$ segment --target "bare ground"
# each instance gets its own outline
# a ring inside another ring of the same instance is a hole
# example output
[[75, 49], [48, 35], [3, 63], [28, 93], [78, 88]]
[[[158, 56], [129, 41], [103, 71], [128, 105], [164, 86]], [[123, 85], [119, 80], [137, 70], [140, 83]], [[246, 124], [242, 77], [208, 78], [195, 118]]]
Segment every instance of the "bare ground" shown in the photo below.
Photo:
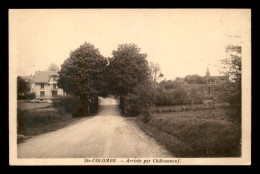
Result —
[[99, 158], [99, 157], [106, 158], [135, 158], [133, 157], [146, 158], [173, 157], [171, 153], [163, 147], [158, 144], [154, 139], [149, 137], [142, 131], [131, 121], [121, 116], [115, 99], [111, 98], [107, 98], [105, 99], [101, 98], [100, 105], [100, 112], [95, 116], [85, 118], [80, 122], [59, 130], [33, 137], [34, 138], [29, 139], [23, 143], [18, 144], [18, 158], [92, 158], [90, 157]]

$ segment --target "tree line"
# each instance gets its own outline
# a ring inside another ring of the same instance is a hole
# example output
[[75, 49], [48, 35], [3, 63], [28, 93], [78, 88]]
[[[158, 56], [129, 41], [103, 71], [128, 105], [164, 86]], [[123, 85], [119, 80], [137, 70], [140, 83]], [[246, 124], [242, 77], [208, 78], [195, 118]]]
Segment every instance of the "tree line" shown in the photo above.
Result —
[[[167, 105], [184, 104], [188, 102], [201, 102], [201, 94], [199, 89], [191, 89], [187, 91], [177, 85], [180, 80], [172, 81], [171, 80], [158, 82], [159, 78], [163, 77], [159, 64], [148, 62], [147, 58], [147, 54], [139, 52], [142, 50], [135, 44], [124, 44], [118, 45], [117, 49], [112, 52], [112, 57], [107, 58], [101, 55], [100, 51], [91, 44], [86, 42], [78, 48], [71, 52], [69, 56], [64, 62], [58, 72], [59, 74], [58, 86], [64, 90], [68, 94], [67, 101], [61, 101], [72, 114], [74, 117], [85, 116], [96, 111], [98, 107], [98, 96], [106, 97], [111, 94], [120, 98], [120, 107], [124, 115], [137, 115], [148, 110], [152, 105]], [[231, 50], [237, 53], [236, 55], [232, 54], [222, 60], [223, 67], [227, 68], [223, 71], [227, 75], [232, 76], [233, 79], [230, 84], [221, 86], [218, 92], [222, 99], [236, 104], [236, 106], [241, 106], [241, 56], [238, 54], [241, 53], [241, 47], [232, 45], [229, 45], [226, 49], [227, 54]], [[183, 80], [189, 84], [205, 84], [205, 78], [195, 74], [196, 75], [187, 75]], [[23, 90], [29, 90], [18, 78], [18, 86], [21, 85]], [[48, 69], [58, 69], [53, 64]]]
[[58, 86], [63, 89], [66, 93], [80, 97], [79, 98], [79, 103], [75, 110], [74, 116], [87, 115], [91, 109], [95, 110], [98, 102], [98, 96], [102, 96], [105, 97], [110, 94], [120, 97], [120, 105], [123, 111], [125, 108], [125, 97], [129, 94], [135, 91], [135, 86], [148, 84], [151, 79], [151, 75], [147, 58], [147, 54], [140, 53], [140, 49], [134, 44], [123, 44], [118, 46], [117, 50], [113, 50], [111, 58], [106, 58], [100, 54], [99, 50], [89, 43], [85, 43], [75, 50], [71, 52], [69, 57], [63, 63], [59, 72], [59, 77]]
[[[78, 96], [80, 102], [79, 103], [74, 114], [76, 116], [87, 115], [91, 109], [97, 107], [98, 100], [98, 96], [106, 97], [107, 95], [112, 94], [120, 98], [120, 107], [122, 110], [123, 114], [138, 112], [137, 114], [145, 108], [148, 108], [155, 103], [156, 95], [158, 92], [159, 83], [157, 82], [158, 78], [163, 77], [163, 75], [160, 71], [160, 65], [153, 63], [149, 63], [147, 59], [147, 54], [139, 52], [141, 49], [135, 44], [124, 44], [118, 45], [118, 48], [112, 52], [112, 57], [107, 58], [101, 55], [98, 49], [91, 44], [86, 42], [75, 50], [71, 52], [69, 57], [64, 62], [59, 73], [59, 77], [58, 86], [63, 89], [66, 93]], [[196, 75], [188, 75], [184, 78], [187, 83], [191, 84], [195, 83], [206, 84], [206, 78], [195, 74]], [[180, 95], [186, 96], [181, 88], [176, 95], [177, 99]], [[193, 98], [196, 92], [191, 91], [191, 98]], [[168, 87], [175, 84], [168, 81]], [[225, 63], [223, 64], [227, 65], [229, 64]]]

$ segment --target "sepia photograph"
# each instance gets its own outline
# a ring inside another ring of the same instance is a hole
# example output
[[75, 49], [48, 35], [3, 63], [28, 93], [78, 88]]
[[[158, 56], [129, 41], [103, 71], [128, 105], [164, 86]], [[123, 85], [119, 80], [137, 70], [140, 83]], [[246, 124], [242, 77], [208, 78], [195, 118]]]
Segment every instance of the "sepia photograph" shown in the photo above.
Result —
[[251, 9], [246, 9], [9, 9], [9, 165], [22, 165], [251, 165]]

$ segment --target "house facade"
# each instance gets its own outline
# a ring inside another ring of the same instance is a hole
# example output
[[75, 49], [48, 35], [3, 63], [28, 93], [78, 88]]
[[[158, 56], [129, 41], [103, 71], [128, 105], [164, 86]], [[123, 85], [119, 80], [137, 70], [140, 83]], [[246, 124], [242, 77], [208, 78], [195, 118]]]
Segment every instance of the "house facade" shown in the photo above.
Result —
[[62, 89], [57, 86], [58, 78], [59, 78], [58, 75], [57, 71], [36, 71], [35, 74], [34, 78], [34, 82], [31, 86], [31, 92], [35, 93], [36, 95], [36, 100], [50, 100], [55, 99], [61, 96], [65, 96], [65, 94]]

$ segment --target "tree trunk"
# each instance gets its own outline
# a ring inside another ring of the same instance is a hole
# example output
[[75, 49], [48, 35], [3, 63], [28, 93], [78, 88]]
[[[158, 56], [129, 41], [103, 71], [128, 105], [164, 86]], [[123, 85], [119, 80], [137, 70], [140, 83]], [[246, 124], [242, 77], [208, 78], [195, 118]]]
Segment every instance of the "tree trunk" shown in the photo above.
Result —
[[97, 111], [98, 107], [98, 95], [96, 95], [95, 98], [95, 111]]
[[79, 103], [77, 103], [76, 109], [74, 115], [74, 117], [83, 117], [87, 115], [88, 115], [89, 108], [88, 107], [88, 99], [87, 95], [80, 95], [80, 99]]
[[123, 112], [124, 115], [125, 113], [125, 97], [121, 95], [120, 96], [120, 108]]
[[85, 116], [89, 115], [90, 111], [89, 113], [90, 110], [89, 105], [89, 100], [87, 95], [85, 95], [83, 99], [84, 101], [85, 115]]

